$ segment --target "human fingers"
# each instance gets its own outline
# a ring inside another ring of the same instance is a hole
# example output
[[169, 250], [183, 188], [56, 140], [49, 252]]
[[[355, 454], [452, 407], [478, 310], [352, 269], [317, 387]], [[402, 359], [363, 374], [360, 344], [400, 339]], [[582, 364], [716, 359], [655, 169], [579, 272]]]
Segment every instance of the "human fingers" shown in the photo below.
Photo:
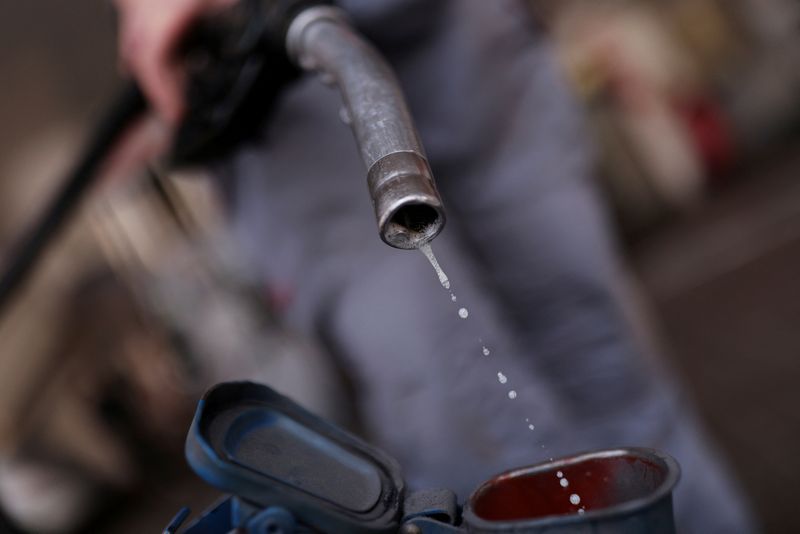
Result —
[[187, 31], [200, 17], [209, 15], [233, 4], [238, 0], [117, 0], [121, 15], [120, 56], [123, 62], [135, 77], [157, 113], [170, 125], [177, 124], [185, 112], [185, 74], [176, 52]]

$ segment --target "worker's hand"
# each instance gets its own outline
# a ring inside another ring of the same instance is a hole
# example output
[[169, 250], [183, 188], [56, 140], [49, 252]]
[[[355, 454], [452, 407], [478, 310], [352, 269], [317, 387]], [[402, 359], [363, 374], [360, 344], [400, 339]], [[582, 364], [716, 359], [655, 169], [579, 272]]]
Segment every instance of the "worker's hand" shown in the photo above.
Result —
[[172, 127], [177, 125], [184, 113], [185, 75], [180, 60], [176, 55], [177, 48], [188, 31], [197, 20], [203, 16], [212, 14], [233, 4], [239, 0], [114, 0], [120, 14], [120, 29], [119, 52], [124, 67], [129, 70], [136, 79], [159, 117]]

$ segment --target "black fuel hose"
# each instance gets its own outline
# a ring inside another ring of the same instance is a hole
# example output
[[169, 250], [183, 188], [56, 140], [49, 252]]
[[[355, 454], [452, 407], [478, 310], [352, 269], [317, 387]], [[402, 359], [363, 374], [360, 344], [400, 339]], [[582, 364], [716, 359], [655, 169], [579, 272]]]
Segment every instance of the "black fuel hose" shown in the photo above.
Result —
[[130, 81], [127, 86], [117, 97], [93, 132], [89, 142], [77, 164], [64, 179], [61, 186], [39, 218], [26, 234], [12, 248], [0, 279], [0, 318], [5, 313], [19, 290], [33, 271], [47, 247], [65, 225], [64, 223], [74, 214], [81, 200], [99, 176], [99, 172], [107, 157], [128, 127], [147, 109], [146, 100], [136, 84]]

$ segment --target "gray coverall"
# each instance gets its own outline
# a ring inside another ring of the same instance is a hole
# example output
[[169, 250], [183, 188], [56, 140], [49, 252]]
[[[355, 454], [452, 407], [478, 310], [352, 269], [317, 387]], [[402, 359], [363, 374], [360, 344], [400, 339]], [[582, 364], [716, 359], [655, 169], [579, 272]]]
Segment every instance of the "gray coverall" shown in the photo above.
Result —
[[[534, 30], [520, 2], [509, 0], [341, 0], [341, 4], [397, 70], [444, 200], [449, 224], [433, 246], [459, 300], [454, 305], [421, 252], [393, 250], [379, 240], [366, 188], [364, 170], [352, 134], [339, 118], [339, 93], [309, 76], [286, 91], [261, 141], [244, 149], [221, 169], [235, 232], [269, 286], [292, 294], [284, 315], [289, 326], [320, 339], [343, 362], [358, 390], [358, 405], [368, 439], [398, 459], [411, 487], [451, 487], [464, 499], [484, 478], [507, 469], [598, 447], [645, 446], [659, 448], [675, 456], [684, 470], [674, 504], [682, 533], [744, 533], [752, 530], [746, 506], [705, 442], [673, 384], [641, 346], [626, 313], [626, 282], [592, 178], [591, 158], [578, 110], [559, 72], [550, 43]], [[456, 310], [467, 307], [470, 317], [461, 320]], [[509, 377], [505, 385], [498, 383], [497, 372]]]

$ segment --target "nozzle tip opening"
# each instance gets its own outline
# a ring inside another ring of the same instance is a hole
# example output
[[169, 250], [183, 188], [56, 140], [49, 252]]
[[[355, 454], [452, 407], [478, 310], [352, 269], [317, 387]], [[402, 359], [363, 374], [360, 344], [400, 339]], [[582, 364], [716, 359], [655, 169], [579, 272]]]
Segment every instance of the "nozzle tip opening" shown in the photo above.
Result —
[[399, 207], [392, 215], [387, 222], [382, 235], [385, 242], [394, 247], [404, 249], [415, 249], [429, 242], [436, 237], [443, 227], [443, 214], [431, 205], [418, 203], [411, 203]]
[[445, 224], [445, 216], [440, 197], [434, 185], [430, 169], [425, 158], [414, 152], [396, 152], [379, 159], [368, 171], [368, 183], [382, 240], [393, 247], [403, 249], [416, 249], [428, 243], [439, 234]]

